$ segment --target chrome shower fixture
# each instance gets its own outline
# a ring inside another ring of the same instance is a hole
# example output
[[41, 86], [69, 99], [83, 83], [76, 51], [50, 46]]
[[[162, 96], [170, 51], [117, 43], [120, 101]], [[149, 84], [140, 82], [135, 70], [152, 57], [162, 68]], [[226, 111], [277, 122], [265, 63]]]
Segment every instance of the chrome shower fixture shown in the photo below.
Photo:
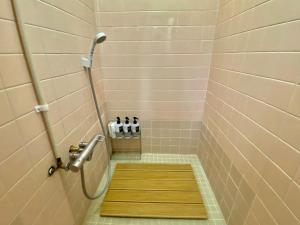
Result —
[[94, 52], [97, 43], [98, 45], [106, 40], [106, 34], [102, 32], [98, 32], [100, 33], [97, 33], [95, 38], [94, 39], [89, 51], [87, 57], [81, 57], [81, 64], [86, 68], [91, 68], [92, 66], [92, 60]]
[[82, 168], [85, 161], [90, 161], [92, 158], [92, 156], [94, 149], [98, 142], [104, 142], [105, 138], [105, 136], [100, 134], [96, 134], [93, 139], [92, 139], [88, 142], [81, 142], [78, 146], [78, 147], [72, 145], [69, 150], [69, 158], [70, 160], [69, 165], [69, 169], [74, 172], [77, 172]]
[[[97, 114], [98, 119], [104, 136], [100, 135], [96, 135], [93, 140], [91, 140], [88, 144], [82, 143], [77, 147], [72, 147], [70, 150], [70, 155], [72, 162], [70, 166], [71, 171], [76, 171], [80, 170], [81, 178], [82, 189], [84, 194], [88, 199], [93, 200], [98, 198], [102, 196], [105, 191], [108, 187], [110, 179], [110, 161], [111, 145], [109, 139], [107, 136], [106, 128], [105, 124], [102, 119], [99, 105], [97, 101], [95, 88], [92, 75], [91, 73], [92, 61], [93, 56], [96, 45], [101, 43], [106, 40], [106, 34], [102, 32], [96, 34], [87, 56], [81, 58], [81, 63], [86, 70], [90, 84], [93, 98]], [[93, 196], [88, 193], [86, 189], [85, 182], [85, 178], [83, 161], [91, 160], [92, 155], [95, 144], [99, 141], [102, 141], [105, 140], [107, 155], [107, 175], [105, 187], [98, 193]]]

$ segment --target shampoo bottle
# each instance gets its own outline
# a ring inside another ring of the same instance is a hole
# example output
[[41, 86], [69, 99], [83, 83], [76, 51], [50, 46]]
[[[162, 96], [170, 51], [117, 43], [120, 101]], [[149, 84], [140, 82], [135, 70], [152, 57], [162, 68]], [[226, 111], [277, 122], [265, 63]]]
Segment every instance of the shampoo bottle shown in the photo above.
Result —
[[132, 135], [135, 137], [139, 136], [140, 132], [140, 126], [138, 122], [138, 118], [137, 117], [133, 117], [133, 123], [131, 125]]
[[129, 117], [125, 117], [125, 121], [123, 129], [124, 129], [124, 137], [129, 138], [130, 138], [132, 134], [131, 133], [131, 125], [129, 119]]
[[115, 133], [116, 137], [121, 138], [119, 137], [123, 137], [124, 133], [123, 123], [121, 122], [120, 117], [117, 117], [117, 120], [115, 124]]

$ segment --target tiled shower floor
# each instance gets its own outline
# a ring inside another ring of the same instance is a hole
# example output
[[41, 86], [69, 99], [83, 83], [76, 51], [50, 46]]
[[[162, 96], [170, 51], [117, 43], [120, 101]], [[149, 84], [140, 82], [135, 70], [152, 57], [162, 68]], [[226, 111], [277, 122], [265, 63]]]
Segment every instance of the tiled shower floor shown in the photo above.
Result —
[[[117, 162], [143, 162], [147, 163], [151, 162], [160, 163], [190, 163], [192, 166], [199, 186], [201, 191], [208, 214], [209, 219], [207, 220], [176, 219], [159, 219], [137, 218], [127, 218], [105, 217], [100, 217], [99, 214], [100, 210], [100, 206], [104, 196], [92, 202], [90, 207], [85, 218], [84, 225], [226, 225], [222, 214], [219, 206], [198, 158], [196, 155], [185, 155], [163, 154], [143, 154], [140, 160], [112, 160], [111, 167], [112, 165], [112, 172]], [[99, 187], [100, 190], [103, 187], [106, 177], [104, 177]]]

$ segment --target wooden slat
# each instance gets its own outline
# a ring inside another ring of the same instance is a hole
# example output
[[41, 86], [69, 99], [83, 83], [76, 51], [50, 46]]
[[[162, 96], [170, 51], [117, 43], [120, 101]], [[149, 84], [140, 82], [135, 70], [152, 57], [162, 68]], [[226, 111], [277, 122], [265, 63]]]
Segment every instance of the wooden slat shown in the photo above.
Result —
[[207, 219], [207, 214], [205, 208], [203, 204], [173, 204], [163, 203], [165, 204], [157, 203], [143, 203], [121, 202], [103, 202], [101, 211], [100, 216], [111, 216], [134, 217], [159, 218], [174, 218]]
[[130, 171], [116, 170], [113, 175], [113, 179], [143, 179], [162, 180], [193, 180], [195, 179], [192, 171], [134, 171], [136, 170]]
[[192, 168], [190, 164], [168, 164], [150, 163], [145, 164], [143, 163], [118, 163], [115, 170], [142, 170], [161, 171], [159, 170], [166, 171], [192, 171]]
[[133, 202], [160, 203], [158, 202], [165, 203], [196, 203], [200, 204], [204, 202], [203, 201], [199, 193], [199, 192], [172, 191], [156, 191], [134, 190], [109, 190], [106, 195], [104, 201], [110, 201], [129, 202]]
[[112, 179], [109, 189], [114, 190], [118, 190], [122, 189], [127, 190], [160, 190], [181, 191], [198, 191], [198, 187], [196, 182], [195, 181], [195, 180], [186, 181], [174, 180], [125, 180], [119, 179], [121, 180]]
[[102, 205], [100, 215], [105, 216], [128, 217], [172, 218], [182, 218], [205, 219], [207, 218], [206, 210], [193, 173], [192, 167], [187, 164], [135, 164], [118, 164], [115, 171], [107, 193]]

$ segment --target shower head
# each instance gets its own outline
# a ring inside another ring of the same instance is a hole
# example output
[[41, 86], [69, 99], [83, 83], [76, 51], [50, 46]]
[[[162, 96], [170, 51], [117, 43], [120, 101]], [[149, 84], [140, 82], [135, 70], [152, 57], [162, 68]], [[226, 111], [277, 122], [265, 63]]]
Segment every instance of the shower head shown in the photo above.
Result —
[[94, 41], [98, 44], [99, 44], [105, 41], [106, 39], [106, 34], [102, 32], [98, 32], [100, 33], [97, 33], [95, 38]]
[[88, 53], [88, 56], [86, 57], [81, 57], [81, 61], [82, 65], [86, 68], [91, 68], [92, 64], [92, 60], [94, 52], [96, 45], [101, 43], [105, 41], [106, 39], [106, 34], [102, 32], [98, 32], [95, 37]]

